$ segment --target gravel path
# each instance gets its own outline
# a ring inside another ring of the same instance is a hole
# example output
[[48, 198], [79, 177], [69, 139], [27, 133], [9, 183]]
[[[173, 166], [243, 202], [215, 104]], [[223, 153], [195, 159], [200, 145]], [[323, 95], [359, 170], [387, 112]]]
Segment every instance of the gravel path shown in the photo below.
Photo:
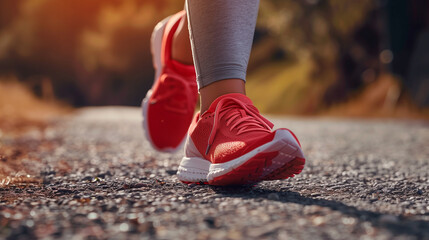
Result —
[[[54, 126], [41, 131], [33, 131], [19, 137], [1, 137], [0, 147], [16, 147], [15, 154], [36, 178], [27, 178], [24, 182], [0, 187], [0, 239], [236, 239], [429, 239], [429, 124], [418, 121], [313, 119], [299, 118], [272, 118], [277, 127], [289, 127], [299, 136], [308, 160], [304, 171], [294, 178], [283, 181], [266, 182], [253, 186], [223, 188], [197, 185], [186, 185], [177, 181], [175, 174], [182, 152], [172, 155], [158, 153], [152, 150], [144, 139], [140, 125], [140, 111], [136, 108], [111, 108], [84, 108], [76, 116], [62, 120]], [[2, 161], [10, 161], [4, 156]]]

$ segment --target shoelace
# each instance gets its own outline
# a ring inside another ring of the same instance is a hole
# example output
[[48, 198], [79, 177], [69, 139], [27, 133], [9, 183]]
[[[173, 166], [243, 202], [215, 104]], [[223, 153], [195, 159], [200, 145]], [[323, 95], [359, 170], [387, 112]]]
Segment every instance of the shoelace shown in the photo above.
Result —
[[250, 107], [242, 102], [232, 97], [225, 97], [219, 101], [216, 107], [214, 114], [214, 120], [212, 129], [209, 136], [207, 149], [206, 150], [206, 155], [207, 155], [213, 142], [217, 132], [218, 128], [219, 120], [224, 117], [226, 118], [226, 126], [229, 126], [231, 132], [234, 128], [238, 128], [237, 135], [244, 133], [254, 131], [263, 131], [269, 133], [274, 125], [268, 120], [259, 114], [258, 110], [254, 107]]
[[186, 81], [184, 78], [179, 75], [171, 73], [162, 75], [160, 80], [163, 84], [163, 88], [168, 89], [158, 95], [149, 103], [153, 104], [165, 100], [171, 100], [172, 96], [180, 94], [185, 97], [181, 98], [174, 98], [174, 104], [170, 103], [169, 105], [166, 105], [166, 110], [174, 112], [181, 114], [185, 114], [195, 109], [189, 109], [195, 107], [188, 103], [195, 102], [195, 97], [192, 93], [192, 88], [196, 88], [196, 83]]

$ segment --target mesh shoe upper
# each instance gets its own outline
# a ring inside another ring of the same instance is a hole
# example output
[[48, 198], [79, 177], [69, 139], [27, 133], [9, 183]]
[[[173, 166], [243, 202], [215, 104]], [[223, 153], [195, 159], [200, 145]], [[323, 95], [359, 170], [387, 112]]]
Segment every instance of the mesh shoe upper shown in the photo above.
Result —
[[161, 73], [158, 79], [155, 79], [155, 83], [147, 96], [147, 112], [145, 118], [148, 133], [152, 144], [159, 150], [177, 148], [184, 138], [191, 122], [197, 100], [198, 93], [196, 81], [195, 69], [193, 65], [185, 65], [176, 61], [171, 58], [171, 49], [173, 37], [176, 30], [184, 13], [184, 11], [171, 17], [166, 24], [166, 32], [163, 33], [161, 50], [160, 53], [153, 52], [153, 54], [161, 54], [161, 66], [156, 66], [161, 68]]
[[273, 124], [259, 114], [259, 112], [253, 105], [250, 99], [241, 94], [226, 94], [215, 100], [204, 114], [196, 117], [191, 127], [189, 132], [191, 139], [202, 156], [214, 163], [223, 163], [241, 156], [261, 145], [270, 141], [274, 138], [274, 133], [271, 131]]

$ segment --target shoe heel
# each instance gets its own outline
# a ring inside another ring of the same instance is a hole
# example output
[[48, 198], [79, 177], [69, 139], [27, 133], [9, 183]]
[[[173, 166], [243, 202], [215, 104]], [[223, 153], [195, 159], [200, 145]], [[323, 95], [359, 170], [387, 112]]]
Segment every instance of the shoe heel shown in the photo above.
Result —
[[162, 69], [162, 40], [164, 33], [164, 31], [168, 21], [171, 17], [167, 17], [157, 24], [154, 29], [151, 36], [151, 46], [152, 60], [155, 71], [155, 81], [160, 77]]
[[185, 183], [206, 183], [207, 181], [207, 175], [208, 175], [211, 163], [208, 161], [204, 159], [196, 157], [183, 157], [178, 169], [177, 174], [177, 178], [181, 181]]

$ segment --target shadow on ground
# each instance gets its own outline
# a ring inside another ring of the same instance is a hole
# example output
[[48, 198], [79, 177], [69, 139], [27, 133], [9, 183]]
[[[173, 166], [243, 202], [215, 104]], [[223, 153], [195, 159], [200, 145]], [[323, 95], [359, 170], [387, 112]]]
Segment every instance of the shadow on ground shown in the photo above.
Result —
[[362, 210], [335, 200], [329, 200], [308, 196], [304, 196], [297, 192], [286, 190], [275, 190], [262, 188], [257, 185], [255, 186], [237, 186], [227, 187], [207, 186], [217, 193], [224, 197], [248, 199], [266, 199], [286, 203], [293, 203], [308, 206], [314, 205], [328, 208], [335, 211], [338, 211], [346, 215], [354, 218], [361, 222], [364, 221], [369, 221], [376, 227], [382, 227], [389, 231], [395, 235], [410, 235], [422, 238], [429, 235], [429, 222], [421, 220], [413, 220], [401, 215], [397, 216], [393, 215], [386, 215], [379, 212], [375, 212], [366, 210]]

